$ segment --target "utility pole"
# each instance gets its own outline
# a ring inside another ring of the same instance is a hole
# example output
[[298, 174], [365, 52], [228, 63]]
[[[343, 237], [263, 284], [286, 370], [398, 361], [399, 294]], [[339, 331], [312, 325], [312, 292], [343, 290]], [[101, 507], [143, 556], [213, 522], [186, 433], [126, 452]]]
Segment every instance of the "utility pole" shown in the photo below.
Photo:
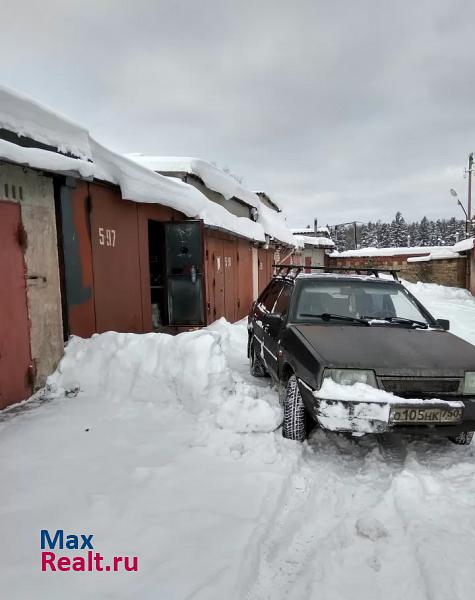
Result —
[[470, 237], [472, 233], [472, 213], [471, 190], [471, 182], [473, 162], [473, 152], [469, 154], [468, 165], [468, 185], [467, 208], [468, 208], [467, 231], [468, 237]]

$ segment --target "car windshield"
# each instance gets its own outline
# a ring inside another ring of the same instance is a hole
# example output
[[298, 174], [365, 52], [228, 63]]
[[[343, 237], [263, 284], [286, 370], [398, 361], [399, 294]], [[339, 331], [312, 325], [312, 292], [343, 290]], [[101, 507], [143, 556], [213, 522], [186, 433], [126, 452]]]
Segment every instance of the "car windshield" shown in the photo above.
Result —
[[[407, 324], [420, 324], [424, 326], [428, 326], [428, 320], [411, 298], [399, 285], [395, 284], [356, 280], [330, 281], [321, 281], [310, 280], [302, 282], [298, 293], [296, 307], [294, 311], [295, 320], [302, 322], [320, 320], [342, 324], [346, 322], [350, 324], [358, 319], [373, 320], [385, 320], [389, 323], [402, 325]], [[343, 321], [342, 317], [348, 318]]]

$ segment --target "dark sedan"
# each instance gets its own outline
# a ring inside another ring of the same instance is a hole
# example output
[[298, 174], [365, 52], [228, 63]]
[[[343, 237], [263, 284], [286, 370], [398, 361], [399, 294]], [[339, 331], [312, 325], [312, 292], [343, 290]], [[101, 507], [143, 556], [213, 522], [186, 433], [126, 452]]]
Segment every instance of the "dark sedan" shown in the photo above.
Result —
[[270, 375], [278, 385], [284, 408], [283, 436], [291, 439], [304, 440], [314, 422], [329, 430], [350, 432], [356, 435], [394, 431], [442, 435], [459, 444], [470, 444], [475, 428], [475, 347], [450, 333], [448, 321], [435, 319], [423, 305], [398, 281], [379, 277], [329, 273], [323, 274], [303, 274], [300, 269], [288, 270], [273, 278], [254, 304], [248, 320], [248, 353], [253, 376]]

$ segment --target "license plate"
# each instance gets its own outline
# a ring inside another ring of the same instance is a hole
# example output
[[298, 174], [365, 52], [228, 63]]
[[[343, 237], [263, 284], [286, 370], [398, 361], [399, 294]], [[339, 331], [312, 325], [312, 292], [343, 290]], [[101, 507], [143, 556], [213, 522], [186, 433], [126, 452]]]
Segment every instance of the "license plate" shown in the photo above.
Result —
[[462, 418], [463, 412], [463, 408], [416, 408], [415, 407], [392, 407], [390, 413], [390, 422], [397, 424], [438, 424], [460, 422]]

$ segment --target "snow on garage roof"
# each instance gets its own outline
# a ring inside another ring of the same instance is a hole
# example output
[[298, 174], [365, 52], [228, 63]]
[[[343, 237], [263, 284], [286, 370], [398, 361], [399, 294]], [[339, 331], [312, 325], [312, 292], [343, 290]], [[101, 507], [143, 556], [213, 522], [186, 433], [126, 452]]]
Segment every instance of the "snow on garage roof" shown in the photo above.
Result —
[[[59, 114], [5, 87], [0, 87], [0, 127], [21, 136], [27, 137], [53, 149], [25, 147], [12, 142], [0, 139], [0, 158], [18, 164], [46, 171], [62, 173], [74, 173], [86, 179], [100, 179], [119, 185], [123, 199], [139, 202], [157, 203], [176, 209], [189, 217], [202, 219], [206, 225], [223, 229], [253, 240], [264, 242], [266, 238], [262, 225], [245, 218], [235, 216], [219, 205], [211, 201], [194, 187], [175, 179], [164, 177], [101, 145], [92, 138], [87, 130]], [[75, 158], [64, 154], [70, 154], [81, 158]]]
[[[310, 226], [306, 226], [308, 227], [300, 228], [292, 228], [291, 230], [293, 234], [297, 234], [298, 235], [310, 233], [315, 233], [315, 229]], [[317, 228], [317, 232], [324, 233], [330, 235], [330, 232], [327, 226], [320, 226], [318, 227]]]
[[304, 235], [299, 235], [294, 233], [293, 238], [301, 245], [305, 245], [305, 244], [323, 248], [334, 248], [335, 244], [330, 238], [326, 237], [319, 237]]
[[218, 204], [211, 201], [197, 189], [177, 179], [163, 176], [122, 155], [117, 154], [91, 139], [94, 159], [99, 167], [95, 177], [120, 185], [123, 198], [132, 201], [148, 203], [157, 203], [177, 209], [189, 217], [202, 219], [206, 225], [228, 230], [246, 238], [258, 241], [266, 241], [262, 226], [244, 217], [237, 217]]
[[138, 153], [126, 154], [126, 156], [141, 165], [149, 168], [156, 172], [175, 173], [185, 172], [199, 177], [208, 188], [219, 193], [227, 200], [234, 197], [251, 206], [257, 208], [259, 207], [259, 198], [256, 194], [246, 189], [234, 178], [206, 160], [190, 157], [179, 157], [157, 156], [146, 155]]
[[417, 255], [428, 254], [441, 248], [438, 246], [432, 247], [431, 245], [426, 247], [395, 247], [377, 248], [371, 247], [332, 253], [331, 256], [336, 258], [353, 257], [371, 257], [386, 256], [409, 255]]
[[263, 228], [266, 234], [279, 241], [289, 245], [296, 246], [294, 245], [303, 246], [296, 240], [287, 226], [283, 214], [276, 211], [268, 207], [261, 201], [259, 201], [258, 215], [258, 222]]
[[63, 116], [58, 114], [23, 95], [16, 92], [5, 86], [0, 86], [0, 128], [16, 133], [18, 136], [31, 138], [43, 144], [56, 148], [63, 154], [69, 154], [87, 160], [91, 159], [88, 130], [84, 128]]
[[[258, 213], [258, 223], [264, 230], [265, 234], [276, 240], [286, 244], [295, 245], [295, 241], [285, 222], [283, 215], [271, 209], [265, 205], [257, 194], [247, 190], [231, 176], [204, 160], [190, 157], [161, 157], [138, 154], [127, 154], [126, 158], [131, 159], [138, 164], [155, 172], [170, 173], [179, 173], [183, 172], [193, 174], [199, 177], [207, 187], [219, 193], [226, 199], [234, 197], [241, 199], [247, 204], [257, 209]], [[251, 223], [254, 221], [245, 220]]]
[[83, 178], [92, 180], [95, 170], [95, 166], [92, 162], [80, 159], [76, 159], [59, 153], [36, 148], [25, 147], [0, 139], [0, 159], [21, 165], [46, 171], [70, 175], [75, 175]]

